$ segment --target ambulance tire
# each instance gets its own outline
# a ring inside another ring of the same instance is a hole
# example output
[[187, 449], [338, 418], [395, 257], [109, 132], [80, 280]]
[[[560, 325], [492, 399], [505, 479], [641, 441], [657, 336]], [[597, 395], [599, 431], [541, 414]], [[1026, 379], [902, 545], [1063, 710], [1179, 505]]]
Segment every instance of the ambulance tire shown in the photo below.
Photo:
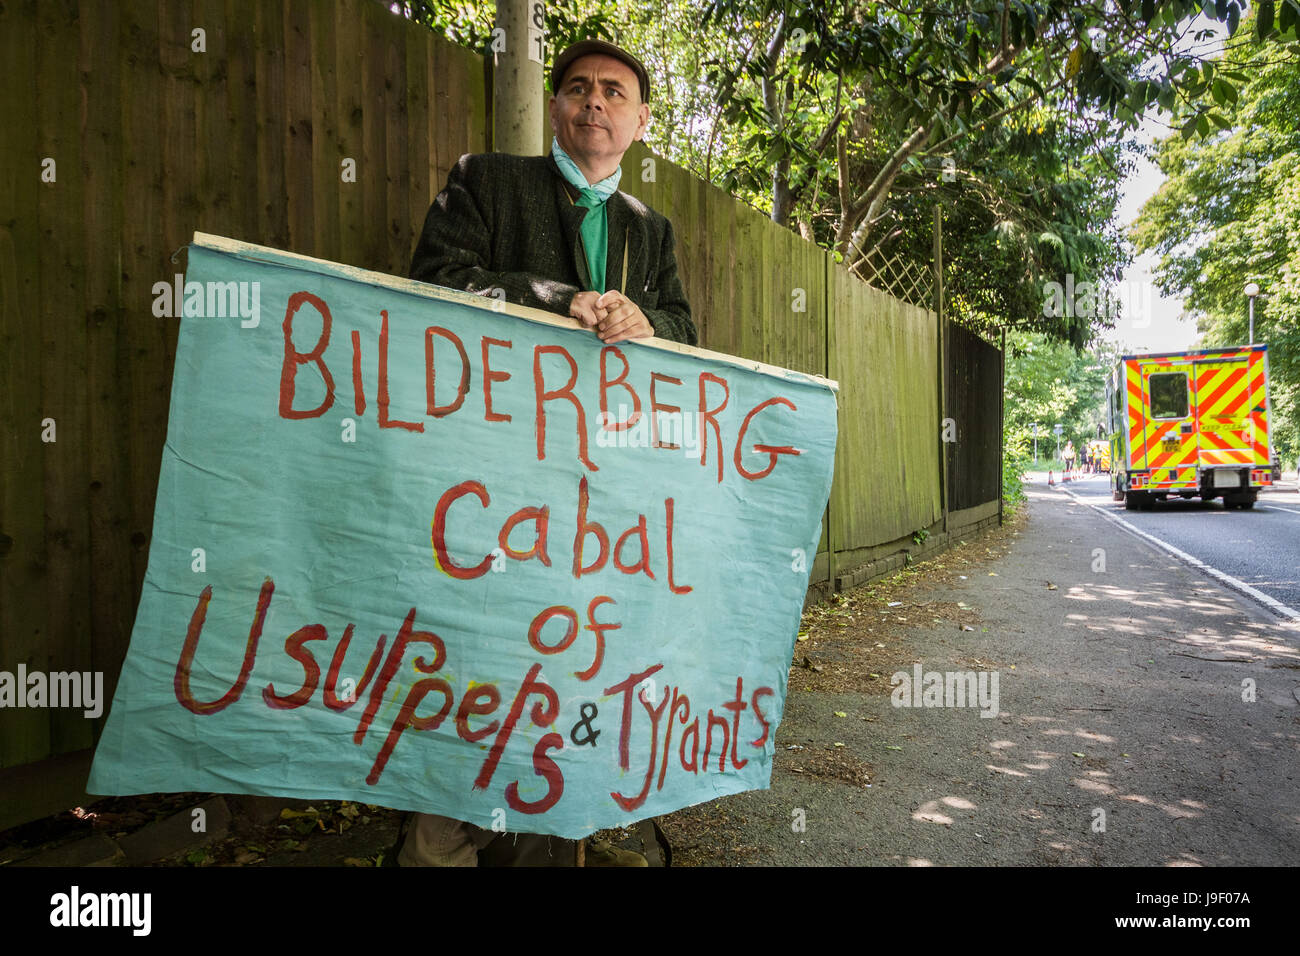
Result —
[[1125, 509], [1131, 511], [1142, 509], [1148, 506], [1147, 502], [1148, 496], [1146, 493], [1129, 491], [1124, 497]]

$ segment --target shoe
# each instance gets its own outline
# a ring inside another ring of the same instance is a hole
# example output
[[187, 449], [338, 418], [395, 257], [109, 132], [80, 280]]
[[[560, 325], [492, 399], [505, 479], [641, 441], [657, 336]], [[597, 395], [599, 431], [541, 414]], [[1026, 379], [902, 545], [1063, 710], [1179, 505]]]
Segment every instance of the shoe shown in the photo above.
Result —
[[584, 866], [589, 867], [649, 867], [648, 862], [644, 856], [638, 853], [617, 847], [606, 841], [593, 841], [588, 844], [585, 853]]

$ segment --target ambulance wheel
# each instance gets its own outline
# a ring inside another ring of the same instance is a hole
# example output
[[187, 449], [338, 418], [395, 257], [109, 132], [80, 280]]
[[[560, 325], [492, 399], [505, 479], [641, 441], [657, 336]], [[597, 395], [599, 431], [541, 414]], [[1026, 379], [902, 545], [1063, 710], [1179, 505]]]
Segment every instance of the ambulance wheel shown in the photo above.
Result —
[[1141, 509], [1146, 505], [1147, 493], [1130, 491], [1124, 496], [1125, 510], [1132, 511]]

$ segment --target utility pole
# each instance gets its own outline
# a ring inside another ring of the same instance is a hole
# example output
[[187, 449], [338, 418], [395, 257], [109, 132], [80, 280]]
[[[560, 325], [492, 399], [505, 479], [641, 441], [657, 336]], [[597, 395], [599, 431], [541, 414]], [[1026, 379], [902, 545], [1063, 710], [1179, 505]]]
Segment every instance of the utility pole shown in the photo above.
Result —
[[498, 0], [491, 49], [494, 54], [493, 87], [493, 151], [520, 155], [540, 155], [543, 151], [544, 112], [542, 102], [546, 58], [545, 37], [545, 5], [543, 0]]

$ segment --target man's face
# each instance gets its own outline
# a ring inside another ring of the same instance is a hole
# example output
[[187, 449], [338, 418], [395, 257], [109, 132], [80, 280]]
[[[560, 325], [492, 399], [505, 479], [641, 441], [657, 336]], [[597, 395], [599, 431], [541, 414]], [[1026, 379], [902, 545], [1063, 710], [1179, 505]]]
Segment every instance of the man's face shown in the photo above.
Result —
[[553, 129], [562, 149], [580, 165], [602, 168], [612, 162], [616, 166], [633, 140], [641, 140], [649, 117], [649, 107], [640, 101], [639, 83], [635, 72], [620, 60], [604, 54], [591, 54], [580, 58], [570, 65], [556, 93], [550, 100], [550, 115]]

